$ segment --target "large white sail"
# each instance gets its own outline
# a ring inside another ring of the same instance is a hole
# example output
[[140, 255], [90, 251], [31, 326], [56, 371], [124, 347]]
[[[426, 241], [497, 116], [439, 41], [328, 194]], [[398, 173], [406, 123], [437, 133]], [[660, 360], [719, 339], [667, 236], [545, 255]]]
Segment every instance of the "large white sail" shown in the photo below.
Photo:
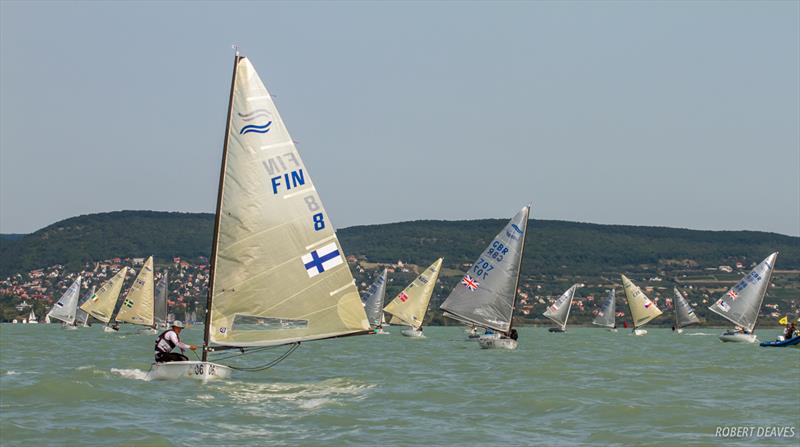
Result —
[[625, 275], [621, 275], [624, 289], [633, 322], [634, 329], [639, 328], [643, 326], [653, 319], [661, 315], [662, 311], [642, 292], [640, 288], [631, 281]]
[[381, 321], [383, 314], [383, 308], [386, 289], [387, 273], [387, 269], [384, 269], [375, 281], [371, 285], [367, 291], [364, 298], [364, 307], [371, 326], [376, 327], [381, 326]]
[[456, 286], [440, 307], [445, 312], [444, 316], [477, 326], [490, 328], [503, 332], [510, 330], [522, 257], [530, 206], [525, 206], [513, 217], [501, 232], [497, 234], [468, 272]]
[[442, 265], [443, 259], [439, 258], [423, 272], [409, 285], [392, 300], [384, 309], [384, 311], [391, 314], [392, 318], [389, 324], [404, 324], [417, 329], [422, 326], [425, 314], [427, 310], [430, 299], [435, 288]]
[[369, 323], [339, 242], [314, 184], [280, 116], [271, 96], [248, 59], [236, 56], [226, 149], [223, 161], [212, 271], [209, 341], [214, 344], [237, 347], [278, 345], [301, 341], [335, 337], [369, 330]]
[[118, 273], [100, 287], [92, 297], [81, 305], [81, 309], [98, 320], [104, 323], [108, 323], [111, 319], [129, 267], [123, 267]]
[[612, 328], [616, 327], [615, 318], [615, 289], [611, 289], [607, 300], [603, 308], [599, 311], [592, 323], [596, 325]]
[[774, 252], [760, 263], [747, 275], [709, 308], [712, 311], [752, 333], [757, 321], [758, 315], [771, 278], [778, 252]]
[[562, 330], [566, 329], [566, 325], [575, 292], [579, 284], [574, 284], [566, 291], [551, 305], [547, 308], [543, 315], [559, 325]]
[[676, 329], [684, 327], [693, 324], [697, 324], [701, 322], [686, 299], [680, 291], [674, 286], [674, 291], [675, 299], [673, 304], [675, 311], [676, 322], [675, 325]]
[[147, 326], [153, 326], [154, 322], [154, 285], [153, 256], [148, 257], [127, 294], [124, 298], [116, 319], [117, 321]]
[[59, 299], [47, 315], [49, 318], [59, 320], [67, 324], [71, 325], [75, 323], [78, 301], [80, 297], [81, 278], [79, 275], [78, 277], [67, 290]]
[[164, 325], [167, 323], [168, 309], [168, 273], [166, 270], [163, 275], [159, 280], [155, 288], [154, 303], [154, 310], [153, 317], [155, 325]]

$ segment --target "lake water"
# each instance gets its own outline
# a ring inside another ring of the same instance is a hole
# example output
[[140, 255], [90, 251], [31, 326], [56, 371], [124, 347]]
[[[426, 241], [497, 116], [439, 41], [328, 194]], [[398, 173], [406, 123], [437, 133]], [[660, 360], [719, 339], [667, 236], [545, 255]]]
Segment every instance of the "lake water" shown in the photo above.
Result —
[[[124, 327], [119, 334], [105, 334], [99, 326], [68, 332], [55, 325], [4, 325], [0, 325], [0, 445], [37, 445], [348, 446], [425, 446], [554, 445], [701, 446], [798, 445], [800, 424], [800, 350], [722, 343], [717, 339], [720, 329], [696, 329], [679, 336], [666, 329], [652, 329], [646, 337], [632, 337], [623, 330], [616, 334], [597, 328], [574, 328], [563, 334], [549, 334], [545, 328], [521, 328], [518, 351], [481, 350], [460, 328], [430, 327], [421, 341], [400, 336], [400, 327], [390, 327], [391, 335], [356, 337], [304, 344], [293, 355], [272, 369], [257, 373], [234, 372], [232, 381], [204, 384], [192, 381], [159, 382], [146, 380], [155, 338]], [[715, 437], [718, 425], [753, 427], [753, 434], [731, 439]], [[759, 430], [792, 427], [794, 438], [757, 436]], [[253, 363], [265, 363], [282, 351], [277, 350], [245, 356]], [[203, 331], [197, 326], [182, 333], [185, 341], [198, 343]], [[773, 338], [780, 329], [763, 329], [761, 338]]]

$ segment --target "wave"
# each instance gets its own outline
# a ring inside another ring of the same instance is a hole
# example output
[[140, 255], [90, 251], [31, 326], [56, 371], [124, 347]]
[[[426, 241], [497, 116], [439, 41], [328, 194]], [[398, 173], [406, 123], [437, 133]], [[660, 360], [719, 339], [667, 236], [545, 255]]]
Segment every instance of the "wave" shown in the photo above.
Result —
[[271, 115], [268, 110], [264, 109], [257, 109], [252, 112], [246, 114], [238, 113], [239, 117], [246, 121], [250, 121], [258, 117], [266, 117], [270, 119]]
[[265, 124], [261, 125], [249, 125], [245, 126], [240, 129], [240, 134], [242, 135], [253, 132], [258, 133], [267, 133], [270, 129], [272, 122], [271, 120]]
[[125, 378], [136, 380], [146, 381], [150, 381], [150, 378], [148, 372], [142, 370], [136, 369], [122, 369], [112, 368], [110, 371], [113, 373]]

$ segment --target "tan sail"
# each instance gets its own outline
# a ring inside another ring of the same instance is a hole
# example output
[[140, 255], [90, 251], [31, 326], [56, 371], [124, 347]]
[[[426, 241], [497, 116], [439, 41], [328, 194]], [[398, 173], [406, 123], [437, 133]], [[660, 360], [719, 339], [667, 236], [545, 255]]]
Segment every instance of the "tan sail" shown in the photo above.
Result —
[[101, 322], [107, 323], [110, 321], [128, 271], [128, 267], [123, 267], [116, 275], [102, 285], [80, 308]]
[[422, 273], [408, 286], [393, 299], [383, 310], [393, 315], [390, 324], [405, 324], [417, 329], [423, 324], [424, 317], [427, 310], [430, 299], [435, 288], [443, 260], [439, 258]]
[[658, 309], [656, 305], [641, 291], [641, 289], [628, 279], [625, 275], [621, 275], [624, 289], [630, 311], [633, 321], [634, 328], [639, 328], [663, 313]]
[[209, 336], [210, 343], [236, 347], [278, 345], [301, 341], [328, 338], [365, 331], [370, 328], [359, 294], [327, 212], [269, 93], [248, 59], [237, 56], [234, 75], [226, 155], [224, 159], [219, 207], [217, 241], [214, 251]]
[[123, 300], [119, 311], [116, 318], [117, 321], [147, 326], [152, 326], [154, 323], [154, 284], [153, 257], [151, 256], [146, 260], [129, 291]]

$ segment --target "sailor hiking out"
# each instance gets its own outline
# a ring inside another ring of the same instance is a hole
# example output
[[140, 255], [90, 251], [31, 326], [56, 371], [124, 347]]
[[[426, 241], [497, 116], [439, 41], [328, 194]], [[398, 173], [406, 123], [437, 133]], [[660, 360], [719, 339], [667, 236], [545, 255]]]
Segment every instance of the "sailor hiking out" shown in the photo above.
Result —
[[[159, 335], [155, 343], [155, 362], [160, 363], [179, 361], [189, 361], [183, 352], [188, 349], [193, 351], [197, 349], [197, 346], [183, 343], [178, 336], [184, 327], [182, 321], [174, 321], [171, 328]], [[171, 351], [176, 347], [180, 348], [181, 353]]]

